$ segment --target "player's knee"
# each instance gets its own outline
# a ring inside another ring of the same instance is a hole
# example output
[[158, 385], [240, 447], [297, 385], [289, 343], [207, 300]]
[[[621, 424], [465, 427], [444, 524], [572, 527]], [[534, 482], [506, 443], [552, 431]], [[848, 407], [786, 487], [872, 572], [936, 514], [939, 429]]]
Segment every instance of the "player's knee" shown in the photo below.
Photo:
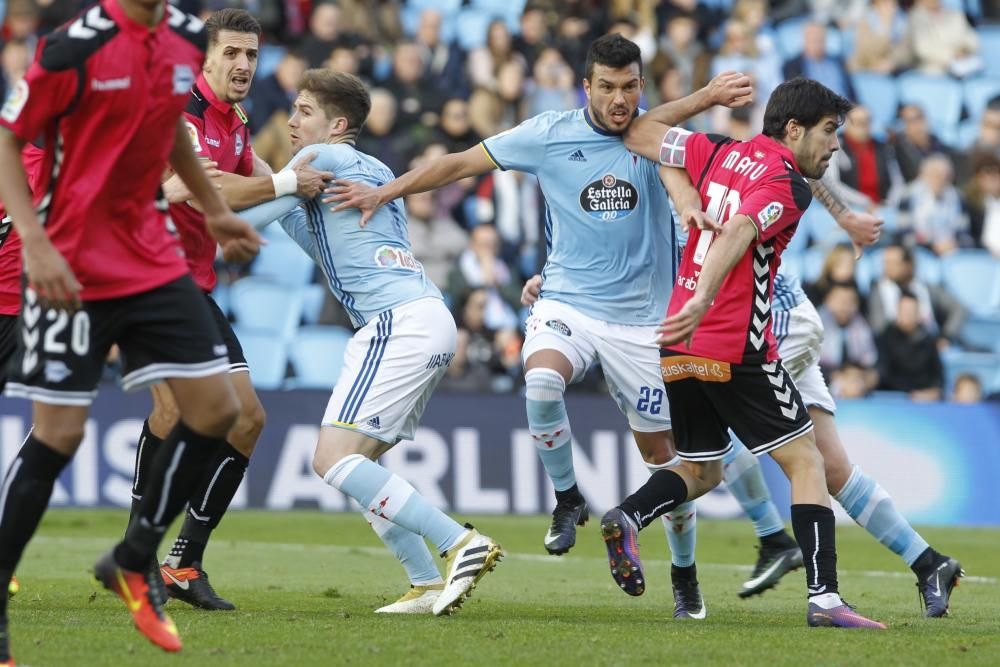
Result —
[[33, 434], [35, 438], [56, 451], [68, 456], [72, 456], [84, 438], [84, 427], [78, 424], [65, 422], [61, 423], [50, 420], [45, 423], [36, 423], [33, 428]]
[[533, 431], [547, 431], [559, 426], [567, 420], [567, 416], [564, 399], [565, 382], [559, 372], [549, 369], [540, 368], [530, 370], [525, 374], [526, 384], [526, 409], [529, 427]]
[[824, 460], [814, 441], [811, 436], [807, 438], [802, 438], [788, 446], [786, 452], [782, 452], [784, 461], [778, 461], [789, 476], [795, 474], [815, 474], [825, 479]]
[[828, 492], [832, 495], [838, 494], [846, 485], [853, 471], [854, 466], [848, 463], [846, 465], [838, 461], [825, 461], [825, 472]]
[[258, 400], [242, 402], [237, 419], [230, 432], [229, 439], [232, 445], [243, 454], [249, 457], [253, 451], [266, 423], [266, 412]]
[[704, 494], [719, 485], [723, 479], [724, 467], [721, 460], [715, 460], [698, 463], [691, 466], [695, 472], [695, 475], [700, 489]]
[[197, 432], [212, 437], [226, 437], [239, 416], [240, 404], [235, 392], [230, 387], [229, 391], [221, 391], [214, 395], [208, 400], [202, 402], [189, 414], [182, 415], [184, 422], [191, 428]]

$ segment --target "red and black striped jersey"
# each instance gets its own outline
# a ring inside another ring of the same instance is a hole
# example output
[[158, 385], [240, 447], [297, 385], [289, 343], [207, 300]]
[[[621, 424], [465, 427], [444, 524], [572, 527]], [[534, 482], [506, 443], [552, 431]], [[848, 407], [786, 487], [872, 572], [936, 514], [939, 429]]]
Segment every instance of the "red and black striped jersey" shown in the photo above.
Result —
[[[685, 167], [701, 195], [704, 211], [724, 225], [738, 215], [746, 215], [757, 229], [757, 238], [725, 279], [688, 347], [682, 343], [669, 349], [721, 361], [744, 364], [766, 363], [780, 358], [771, 328], [771, 290], [782, 252], [792, 238], [802, 214], [812, 201], [811, 189], [799, 171], [790, 149], [762, 134], [742, 143], [726, 137], [695, 133], [686, 142]], [[667, 312], [672, 316], [693, 296], [704, 260], [714, 236], [714, 232], [691, 230]]]
[[51, 241], [67, 261], [82, 285], [83, 300], [107, 299], [144, 292], [180, 277], [188, 271], [178, 239], [168, 229], [160, 181], [174, 142], [178, 119], [187, 102], [204, 57], [205, 37], [202, 21], [167, 4], [163, 20], [153, 29], [129, 19], [116, 0], [101, 0], [44, 39], [24, 79], [17, 84], [0, 112], [0, 124], [24, 141], [39, 141], [44, 154], [33, 198]]

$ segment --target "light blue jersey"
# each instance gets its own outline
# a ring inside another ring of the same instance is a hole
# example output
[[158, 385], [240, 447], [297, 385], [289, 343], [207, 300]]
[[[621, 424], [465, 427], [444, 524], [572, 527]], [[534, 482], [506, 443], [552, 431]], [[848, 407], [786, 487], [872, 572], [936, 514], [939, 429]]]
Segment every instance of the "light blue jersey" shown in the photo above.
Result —
[[783, 311], [790, 311], [808, 299], [802, 288], [800, 283], [800, 279], [796, 276], [787, 274], [779, 268], [773, 284], [772, 297], [772, 310], [780, 312]]
[[[334, 213], [320, 201], [321, 195], [309, 201], [295, 195], [289, 195], [240, 212], [241, 217], [260, 229], [276, 219], [286, 231], [322, 269], [333, 293], [343, 306], [357, 328], [383, 312], [423, 297], [443, 298], [440, 291], [426, 276], [422, 266], [413, 256], [407, 230], [407, 221], [402, 200], [395, 200], [378, 209], [363, 229], [359, 227], [360, 213], [356, 208]], [[377, 187], [395, 178], [391, 170], [379, 161], [347, 144], [319, 144], [303, 148], [287, 166], [294, 165], [303, 154], [318, 153], [311, 165], [319, 170], [334, 172], [338, 177]]]
[[545, 198], [545, 228], [548, 256], [543, 272], [542, 297], [565, 303], [594, 318], [619, 324], [648, 325], [660, 323], [665, 315], [676, 273], [676, 237], [668, 199], [658, 175], [659, 165], [627, 151], [620, 135], [609, 133], [594, 125], [585, 109], [563, 112], [544, 112], [511, 129], [484, 140], [482, 146], [497, 167], [535, 174]]

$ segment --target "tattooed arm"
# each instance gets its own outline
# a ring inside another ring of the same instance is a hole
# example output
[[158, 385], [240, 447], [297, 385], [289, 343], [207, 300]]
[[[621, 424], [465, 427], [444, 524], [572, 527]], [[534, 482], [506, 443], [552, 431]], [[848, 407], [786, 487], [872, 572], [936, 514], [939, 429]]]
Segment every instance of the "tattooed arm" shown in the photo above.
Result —
[[818, 180], [809, 179], [810, 185], [813, 195], [830, 213], [840, 227], [847, 231], [853, 245], [856, 259], [861, 257], [863, 247], [877, 243], [884, 223], [881, 219], [868, 213], [854, 211], [846, 204], [838, 191], [838, 186], [829, 179], [825, 178]]

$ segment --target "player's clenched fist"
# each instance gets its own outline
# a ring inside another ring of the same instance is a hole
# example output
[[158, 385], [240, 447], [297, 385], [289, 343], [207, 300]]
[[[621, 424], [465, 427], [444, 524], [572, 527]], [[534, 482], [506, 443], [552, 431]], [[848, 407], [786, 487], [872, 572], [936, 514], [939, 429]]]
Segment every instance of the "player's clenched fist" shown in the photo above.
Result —
[[533, 305], [539, 299], [542, 282], [542, 277], [536, 274], [527, 281], [522, 289], [521, 300], [522, 305], [529, 306]]
[[744, 73], [730, 71], [721, 73], [712, 79], [707, 86], [711, 100], [716, 104], [732, 108], [745, 106], [753, 102], [753, 90], [750, 77]]

